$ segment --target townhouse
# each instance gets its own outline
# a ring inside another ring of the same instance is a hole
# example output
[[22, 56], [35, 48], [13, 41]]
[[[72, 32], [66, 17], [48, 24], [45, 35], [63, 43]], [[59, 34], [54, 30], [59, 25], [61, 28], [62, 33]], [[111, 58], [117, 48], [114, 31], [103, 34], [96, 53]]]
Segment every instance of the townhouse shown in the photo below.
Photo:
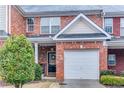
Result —
[[44, 77], [52, 77], [58, 80], [71, 79], [99, 79], [99, 75], [101, 70], [106, 70], [108, 69], [115, 70], [117, 74], [121, 73], [124, 69], [124, 56], [123, 58], [124, 52], [124, 6], [101, 6], [95, 5], [87, 6], [89, 5], [67, 6], [66, 5], [60, 6], [52, 6], [48, 5], [44, 6], [43, 5], [39, 6], [22, 6], [15, 5], [7, 6], [1, 5], [0, 8], [0, 46], [2, 46], [7, 37], [13, 35], [19, 35], [23, 34], [31, 41], [34, 48], [35, 54], [35, 63], [41, 64], [43, 71]]

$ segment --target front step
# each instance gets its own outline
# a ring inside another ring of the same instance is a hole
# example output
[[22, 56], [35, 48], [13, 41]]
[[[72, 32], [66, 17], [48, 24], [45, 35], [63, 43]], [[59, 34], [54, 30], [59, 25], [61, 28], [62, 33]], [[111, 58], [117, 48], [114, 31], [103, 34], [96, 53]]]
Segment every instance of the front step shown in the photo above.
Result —
[[56, 80], [56, 77], [42, 77], [42, 79], [47, 80]]

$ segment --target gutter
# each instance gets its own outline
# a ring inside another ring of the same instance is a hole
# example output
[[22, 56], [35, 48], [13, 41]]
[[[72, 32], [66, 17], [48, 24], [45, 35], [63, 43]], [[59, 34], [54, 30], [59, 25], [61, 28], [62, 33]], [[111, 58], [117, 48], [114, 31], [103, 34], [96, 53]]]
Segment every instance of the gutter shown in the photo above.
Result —
[[56, 11], [48, 12], [50, 11], [42, 12], [33, 12], [25, 13], [25, 15], [23, 16], [28, 17], [43, 16], [41, 17], [45, 16], [43, 17], [50, 16], [67, 16], [71, 15], [76, 16], [81, 13], [85, 14], [86, 15], [91, 15], [95, 14], [100, 15], [101, 14], [101, 10], [90, 10], [84, 11], [81, 10], [77, 11]]

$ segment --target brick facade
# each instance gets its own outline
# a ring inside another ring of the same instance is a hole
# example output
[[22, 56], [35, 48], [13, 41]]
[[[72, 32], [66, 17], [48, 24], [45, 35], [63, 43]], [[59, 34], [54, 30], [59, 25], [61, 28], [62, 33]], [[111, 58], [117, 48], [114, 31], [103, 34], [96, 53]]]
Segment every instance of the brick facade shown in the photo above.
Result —
[[61, 19], [61, 29], [62, 29], [72, 21], [75, 17], [76, 16], [62, 16]]
[[99, 15], [91, 15], [87, 17], [91, 20], [97, 25], [102, 28], [103, 28], [103, 18]]
[[[99, 58], [100, 66], [100, 70], [106, 70], [107, 68], [107, 48], [103, 46], [102, 42], [70, 42], [66, 43], [62, 42], [60, 43], [56, 43], [56, 76], [57, 80], [62, 80], [63, 82], [64, 78], [64, 50], [67, 49], [65, 50], [70, 49], [68, 50], [73, 49], [71, 50], [78, 49], [99, 49], [99, 56], [100, 60]], [[80, 45], [83, 45], [83, 48], [80, 48]]]
[[115, 54], [116, 56], [116, 65], [114, 66], [108, 66], [109, 69], [114, 70], [115, 70], [117, 74], [120, 74], [121, 71], [124, 71], [124, 49], [116, 49], [112, 50], [114, 49], [109, 49], [108, 52], [108, 54]]
[[113, 20], [113, 35], [116, 36], [120, 36], [120, 17], [114, 17]]
[[[15, 6], [11, 6], [11, 34], [13, 35], [14, 34], [18, 35], [23, 34], [31, 36], [32, 35], [37, 35], [42, 34], [40, 21], [42, 20], [42, 17], [38, 16], [34, 18], [34, 31], [30, 32], [27, 31], [26, 18], [22, 16], [20, 12], [17, 10]], [[73, 20], [76, 16], [61, 16], [61, 30], [63, 28]], [[90, 19], [99, 26], [102, 27], [103, 23], [102, 25], [103, 21], [102, 23], [102, 17], [101, 17], [97, 15], [91, 15], [87, 17]]]
[[24, 34], [25, 36], [26, 28], [26, 18], [22, 16], [16, 8], [15, 6], [11, 6], [11, 24], [10, 22], [11, 26], [11, 33], [10, 31], [11, 35], [17, 35]]
[[[34, 31], [32, 32], [27, 32], [26, 29], [26, 18], [22, 16], [19, 12], [15, 7], [16, 6], [11, 6], [11, 32], [12, 36], [14, 34], [20, 35], [19, 34], [36, 35], [42, 34], [42, 33], [41, 29], [40, 24], [41, 26], [40, 21], [43, 19], [39, 16], [35, 17], [34, 27]], [[120, 36], [120, 17], [114, 17], [113, 20], [113, 35], [116, 36]], [[90, 19], [96, 24], [102, 28], [103, 28], [103, 18], [99, 15], [89, 15], [91, 16], [86, 16]], [[76, 16], [61, 16], [61, 29], [63, 28], [72, 21], [75, 17]]]

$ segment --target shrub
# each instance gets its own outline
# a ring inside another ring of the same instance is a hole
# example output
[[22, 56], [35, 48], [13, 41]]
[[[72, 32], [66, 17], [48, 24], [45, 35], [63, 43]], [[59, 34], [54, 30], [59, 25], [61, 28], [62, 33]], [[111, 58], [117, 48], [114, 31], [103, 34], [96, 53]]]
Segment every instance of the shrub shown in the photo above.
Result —
[[102, 84], [107, 85], [111, 85], [120, 86], [124, 85], [124, 77], [117, 76], [107, 75], [103, 75], [102, 77], [101, 75], [100, 81]]
[[120, 76], [123, 76], [124, 78], [124, 71], [121, 71]]
[[105, 75], [114, 75], [116, 73], [112, 70], [103, 70], [101, 71], [100, 72], [100, 76]]
[[8, 38], [5, 42], [3, 46], [0, 51], [0, 73], [2, 77], [7, 83], [11, 83], [12, 84], [16, 87], [19, 88], [17, 87], [22, 87], [22, 85], [29, 81], [35, 80], [34, 79], [34, 52], [31, 42], [30, 44], [30, 40], [29, 42], [24, 35], [19, 35], [21, 36], [13, 36]]
[[39, 64], [35, 64], [35, 80], [41, 80], [42, 70], [41, 66]]

